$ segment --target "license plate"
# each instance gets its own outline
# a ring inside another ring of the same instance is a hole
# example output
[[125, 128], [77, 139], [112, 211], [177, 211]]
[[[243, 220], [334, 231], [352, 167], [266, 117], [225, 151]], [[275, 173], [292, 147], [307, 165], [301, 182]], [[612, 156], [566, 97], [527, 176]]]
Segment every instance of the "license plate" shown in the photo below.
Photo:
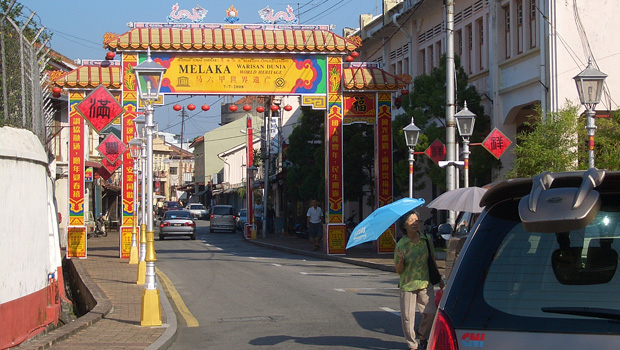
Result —
[[182, 224], [178, 223], [176, 223], [171, 226], [182, 226]]

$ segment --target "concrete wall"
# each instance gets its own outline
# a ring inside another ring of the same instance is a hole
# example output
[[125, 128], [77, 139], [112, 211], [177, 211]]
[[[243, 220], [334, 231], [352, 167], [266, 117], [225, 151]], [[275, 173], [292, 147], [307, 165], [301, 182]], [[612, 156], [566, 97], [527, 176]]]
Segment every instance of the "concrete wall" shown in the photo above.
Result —
[[49, 294], [50, 285], [56, 283], [62, 270], [58, 232], [57, 209], [54, 199], [54, 188], [49, 176], [48, 161], [47, 155], [38, 138], [29, 131], [3, 126], [0, 130], [0, 206], [0, 269], [0, 328], [0, 347], [36, 334], [41, 325], [57, 321], [49, 318], [50, 308]]

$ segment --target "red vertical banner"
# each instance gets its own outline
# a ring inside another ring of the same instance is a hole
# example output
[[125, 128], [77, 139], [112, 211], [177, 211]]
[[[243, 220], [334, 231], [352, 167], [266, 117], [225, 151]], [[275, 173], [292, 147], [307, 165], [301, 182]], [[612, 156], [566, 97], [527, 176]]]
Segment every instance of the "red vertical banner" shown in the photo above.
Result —
[[[120, 258], [129, 258], [131, 246], [126, 244], [128, 232], [131, 232], [134, 222], [134, 177], [133, 160], [129, 152], [126, 152], [121, 156], [122, 182], [121, 194], [122, 198], [122, 211], [121, 228], [119, 231], [119, 251]], [[134, 54], [129, 54], [123, 53], [122, 61], [123, 73], [122, 103], [124, 111], [122, 115], [121, 124], [121, 140], [126, 146], [133, 139], [135, 132], [135, 125], [133, 121], [136, 117], [137, 101], [137, 88], [133, 68], [137, 63], [137, 56]], [[131, 233], [129, 233], [129, 240], [131, 240]]]
[[85, 189], [85, 164], [84, 149], [85, 125], [84, 120], [77, 110], [77, 105], [84, 99], [84, 94], [80, 92], [71, 92], [69, 102], [69, 123], [70, 127], [69, 136], [69, 216], [68, 241], [67, 258], [86, 258], [86, 231], [84, 219]]
[[[246, 120], [247, 140], [246, 153], [246, 184], [247, 188], [246, 193], [247, 200], [246, 205], [246, 223], [249, 225], [253, 225], [254, 220], [253, 199], [252, 174], [248, 169], [253, 166], [253, 129], [252, 120], [249, 115]], [[251, 229], [244, 228], [244, 233], [246, 236], [246, 238], [251, 238]]]
[[[376, 145], [375, 150], [376, 187], [378, 195], [377, 198], [377, 208], [393, 202], [393, 164], [392, 153], [393, 147], [392, 132], [391, 97], [389, 93], [378, 93], [378, 109], [375, 140]], [[389, 229], [380, 236], [375, 247], [379, 253], [393, 253], [395, 245], [395, 227], [393, 224]]]
[[344, 189], [343, 186], [343, 141], [342, 137], [343, 129], [343, 115], [342, 68], [342, 58], [339, 56], [329, 56], [327, 72], [328, 76], [328, 100], [327, 121], [325, 129], [326, 135], [326, 145], [325, 149], [326, 155], [326, 195], [328, 207], [326, 211], [327, 219], [327, 228], [325, 244], [327, 245], [327, 254], [345, 254], [345, 249], [346, 243], [343, 216]]

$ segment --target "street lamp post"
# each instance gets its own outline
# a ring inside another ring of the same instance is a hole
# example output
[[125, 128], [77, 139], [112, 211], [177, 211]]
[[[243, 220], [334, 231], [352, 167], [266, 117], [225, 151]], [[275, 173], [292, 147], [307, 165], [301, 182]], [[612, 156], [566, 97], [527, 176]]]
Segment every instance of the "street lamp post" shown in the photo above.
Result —
[[475, 122], [476, 115], [470, 111], [467, 107], [467, 103], [465, 100], [464, 107], [462, 110], [455, 114], [455, 116], [457, 123], [458, 131], [463, 139], [463, 147], [464, 169], [464, 188], [469, 187], [469, 175], [468, 177], [469, 169], [469, 157], [470, 153], [469, 146], [470, 141], [469, 139], [472, 135]]
[[573, 78], [576, 84], [581, 104], [586, 108], [586, 113], [587, 121], [586, 128], [588, 136], [588, 168], [595, 168], [594, 153], [594, 137], [596, 128], [595, 123], [595, 107], [600, 102], [604, 81], [607, 75], [601, 72], [594, 67], [591, 60], [590, 60], [587, 67], [581, 72]]
[[134, 67], [139, 96], [145, 105], [146, 129], [146, 145], [147, 165], [145, 170], [147, 173], [147, 199], [146, 203], [147, 213], [146, 218], [147, 222], [146, 237], [147, 249], [145, 259], [146, 263], [145, 286], [142, 297], [142, 309], [141, 326], [161, 326], [160, 302], [159, 293], [156, 287], [155, 280], [155, 263], [156, 259], [154, 245], [153, 216], [153, 132], [154, 125], [153, 116], [153, 103], [158, 99], [163, 75], [167, 69], [152, 61], [149, 48], [147, 52], [147, 60]]
[[137, 201], [138, 196], [137, 193], [137, 178], [136, 173], [138, 166], [138, 160], [140, 156], [142, 143], [140, 139], [135, 137], [128, 142], [129, 146], [130, 155], [133, 160], [133, 171], [132, 169], [133, 177], [133, 216], [132, 235], [132, 239], [130, 253], [129, 264], [138, 264], [139, 258], [139, 253], [137, 245], [137, 212], [138, 208]]
[[[146, 252], [146, 221], [147, 219], [146, 202], [146, 144], [143, 129], [139, 134], [142, 135], [141, 142], [141, 169], [140, 173], [141, 189], [141, 218], [140, 235], [139, 254], [138, 271], [137, 284], [143, 285], [145, 282], [146, 264], [145, 260]], [[143, 128], [146, 120], [141, 118]], [[140, 118], [136, 118], [133, 123], [135, 123]]]
[[421, 129], [415, 126], [413, 116], [410, 124], [406, 126], [403, 130], [405, 137], [406, 144], [409, 149], [409, 197], [413, 199], [413, 184], [414, 154], [414, 150], [418, 140], [419, 134], [420, 136]]

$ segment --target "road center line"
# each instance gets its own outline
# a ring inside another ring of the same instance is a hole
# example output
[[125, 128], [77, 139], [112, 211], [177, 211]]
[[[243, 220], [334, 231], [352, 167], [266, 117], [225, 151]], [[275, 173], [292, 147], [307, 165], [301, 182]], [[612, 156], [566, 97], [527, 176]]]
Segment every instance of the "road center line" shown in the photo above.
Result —
[[169, 278], [160, 270], [156, 266], [155, 270], [165, 289], [170, 295], [178, 310], [181, 315], [185, 320], [188, 328], [200, 326], [197, 320], [189, 310], [185, 304], [182, 298], [178, 292]]

